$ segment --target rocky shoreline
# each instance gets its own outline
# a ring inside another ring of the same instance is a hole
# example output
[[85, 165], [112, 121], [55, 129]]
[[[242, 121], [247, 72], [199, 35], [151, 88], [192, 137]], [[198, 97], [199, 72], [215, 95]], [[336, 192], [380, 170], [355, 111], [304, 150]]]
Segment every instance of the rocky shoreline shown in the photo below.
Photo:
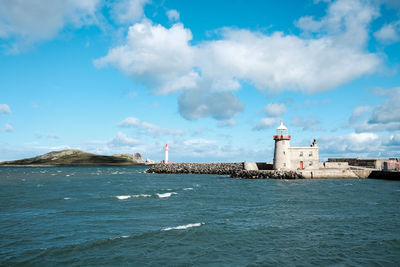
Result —
[[239, 171], [243, 170], [243, 163], [172, 163], [168, 164], [156, 164], [146, 171], [149, 173], [155, 173], [176, 174], [210, 174], [227, 175], [231, 175]]
[[262, 170], [255, 171], [249, 170], [244, 170], [244, 163], [173, 163], [169, 164], [156, 164], [146, 171], [149, 173], [177, 174], [207, 174], [228, 175], [232, 178], [257, 179], [303, 179], [305, 178], [301, 173], [293, 171]]
[[228, 175], [232, 178], [253, 179], [363, 179], [368, 178], [373, 179], [400, 180], [400, 172], [386, 172], [382, 171], [339, 169], [325, 169], [309, 171], [301, 170], [293, 171], [271, 170], [246, 170], [244, 161], [240, 163], [182, 163], [160, 164], [156, 164], [147, 170], [148, 173], [173, 174], [207, 174]]

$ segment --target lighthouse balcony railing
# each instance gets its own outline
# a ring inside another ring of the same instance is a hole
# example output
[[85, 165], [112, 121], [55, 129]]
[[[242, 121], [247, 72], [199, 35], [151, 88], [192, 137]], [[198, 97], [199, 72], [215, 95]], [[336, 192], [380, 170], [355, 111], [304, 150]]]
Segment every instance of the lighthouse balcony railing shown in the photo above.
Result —
[[275, 140], [289, 140], [291, 139], [291, 135], [274, 135], [273, 138]]

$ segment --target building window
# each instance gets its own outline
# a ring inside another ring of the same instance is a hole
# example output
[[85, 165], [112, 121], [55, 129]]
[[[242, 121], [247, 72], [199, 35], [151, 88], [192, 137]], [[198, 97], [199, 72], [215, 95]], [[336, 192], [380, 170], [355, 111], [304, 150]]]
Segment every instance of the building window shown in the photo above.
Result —
[[284, 150], [283, 152], [284, 156], [286, 154]]
[[283, 167], [286, 167], [286, 163], [283, 163]]
[[303, 156], [303, 152], [300, 152], [300, 155], [298, 156], [302, 157]]
[[309, 166], [312, 166], [313, 164], [311, 160], [309, 163]]
[[312, 157], [313, 155], [312, 151], [309, 152], [309, 157]]

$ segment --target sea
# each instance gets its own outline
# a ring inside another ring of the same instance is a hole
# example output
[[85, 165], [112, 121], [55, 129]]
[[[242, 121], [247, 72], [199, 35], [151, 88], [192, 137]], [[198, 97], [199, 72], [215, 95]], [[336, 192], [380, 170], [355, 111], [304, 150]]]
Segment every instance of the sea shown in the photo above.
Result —
[[260, 180], [233, 179], [228, 176], [204, 175], [146, 174], [146, 167], [0, 167], [0, 266], [400, 266], [400, 182], [368, 179], [274, 180], [270, 179]]

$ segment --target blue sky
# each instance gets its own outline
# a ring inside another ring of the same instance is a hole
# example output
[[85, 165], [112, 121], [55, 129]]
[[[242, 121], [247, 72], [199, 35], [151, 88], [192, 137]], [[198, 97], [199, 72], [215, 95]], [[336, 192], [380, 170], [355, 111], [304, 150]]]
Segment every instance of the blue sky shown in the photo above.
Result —
[[29, 157], [55, 150], [74, 148], [99, 154], [130, 153], [140, 152], [145, 157], [158, 161], [163, 158], [162, 146], [167, 142], [170, 147], [170, 160], [179, 162], [240, 161], [271, 161], [273, 156], [273, 133], [281, 120], [287, 125], [292, 136], [292, 145], [309, 145], [315, 137], [320, 147], [320, 158], [337, 157], [400, 157], [400, 78], [399, 71], [400, 49], [400, 2], [396, 0], [279, 1], [143, 0], [106, 1], [102, 0], [22, 0], [14, 1], [0, 0], [0, 161]]

